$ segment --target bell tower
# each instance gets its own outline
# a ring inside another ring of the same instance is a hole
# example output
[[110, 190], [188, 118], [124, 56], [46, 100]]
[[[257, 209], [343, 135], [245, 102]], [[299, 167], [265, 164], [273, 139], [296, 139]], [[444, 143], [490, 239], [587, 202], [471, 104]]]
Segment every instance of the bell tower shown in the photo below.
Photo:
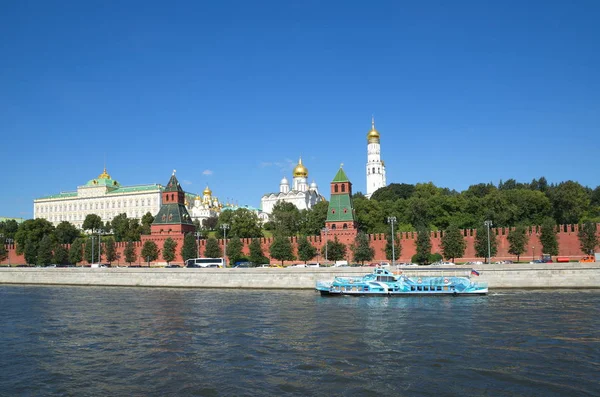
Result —
[[151, 235], [162, 234], [183, 234], [195, 231], [195, 227], [185, 205], [185, 193], [181, 187], [175, 175], [175, 169], [165, 189], [161, 194], [162, 200], [162, 205], [151, 226]]
[[380, 188], [386, 186], [386, 175], [385, 164], [380, 157], [380, 134], [375, 128], [374, 116], [372, 119], [372, 127], [367, 136], [368, 145], [367, 149], [368, 159], [366, 167], [366, 178], [367, 184], [365, 197], [370, 198], [373, 193]]

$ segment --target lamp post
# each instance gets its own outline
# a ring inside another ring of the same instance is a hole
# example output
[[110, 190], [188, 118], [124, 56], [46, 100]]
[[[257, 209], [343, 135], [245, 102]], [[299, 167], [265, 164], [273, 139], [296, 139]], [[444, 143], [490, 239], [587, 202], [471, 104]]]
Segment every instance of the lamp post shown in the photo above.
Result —
[[197, 239], [197, 258], [201, 257], [200, 256], [199, 241], [199, 237], [200, 239], [201, 234], [198, 230], [196, 233], [195, 231], [195, 235]]
[[221, 226], [221, 230], [222, 228], [224, 232], [224, 255], [224, 267], [227, 267], [227, 256], [226, 252], [227, 246], [227, 231], [229, 228], [229, 224], [225, 223], [224, 222]]
[[91, 257], [90, 266], [93, 262], [94, 258], [94, 236], [93, 234], [90, 236], [92, 244], [91, 247]]
[[5, 240], [7, 241], [6, 242], [9, 246], [9, 248], [7, 252], [8, 266], [9, 268], [10, 266], [10, 247], [14, 241], [13, 239], [9, 238]]
[[397, 220], [396, 217], [392, 216], [391, 216], [387, 218], [387, 219], [391, 226], [392, 247], [392, 265], [391, 263], [392, 268], [394, 267], [395, 257], [395, 250], [394, 231], [394, 224], [396, 221]]
[[325, 226], [322, 230], [325, 234], [325, 263], [329, 262], [328, 261], [328, 235], [329, 229], [326, 227]]
[[487, 220], [483, 222], [485, 223], [484, 224], [487, 228], [487, 233], [488, 253], [488, 259], [487, 263], [489, 264], [491, 260], [491, 253], [490, 234], [490, 227], [493, 225], [491, 220]]
[[101, 262], [101, 235], [105, 233], [99, 232], [98, 233], [98, 264], [102, 263]]

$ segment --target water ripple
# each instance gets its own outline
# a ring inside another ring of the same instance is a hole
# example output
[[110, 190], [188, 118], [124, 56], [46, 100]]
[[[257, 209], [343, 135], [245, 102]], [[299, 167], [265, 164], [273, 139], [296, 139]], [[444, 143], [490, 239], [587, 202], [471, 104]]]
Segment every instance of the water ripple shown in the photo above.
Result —
[[211, 290], [0, 286], [0, 395], [150, 396], [155, 395], [241, 396], [272, 395], [319, 395], [375, 396], [384, 395], [559, 396], [600, 395], [600, 322], [597, 315], [600, 299], [599, 291], [505, 291], [484, 297], [462, 298], [324, 298], [310, 291], [215, 291]]

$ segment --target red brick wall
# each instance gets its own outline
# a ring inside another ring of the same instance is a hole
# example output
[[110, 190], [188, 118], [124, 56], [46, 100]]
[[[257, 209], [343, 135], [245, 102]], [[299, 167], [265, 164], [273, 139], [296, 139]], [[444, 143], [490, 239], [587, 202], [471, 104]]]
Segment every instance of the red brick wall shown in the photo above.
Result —
[[[580, 249], [578, 235], [579, 225], [561, 225], [557, 237], [559, 245], [559, 256], [566, 256], [573, 260], [580, 259], [584, 254]], [[155, 242], [161, 250], [165, 239], [170, 237], [177, 242], [175, 263], [182, 263], [183, 261], [180, 255], [184, 235], [150, 235], [142, 237], [142, 242], [134, 242], [138, 258], [135, 264], [146, 266], [144, 259], [140, 257], [143, 242], [150, 240]], [[398, 233], [402, 247], [402, 252], [396, 260], [398, 262], [410, 262], [411, 258], [416, 252], [415, 242], [417, 233], [411, 232]], [[492, 228], [489, 232], [497, 234], [498, 246], [498, 254], [491, 259], [495, 261], [506, 259], [516, 260], [516, 257], [508, 253], [509, 245], [507, 239], [509, 228]], [[522, 261], [540, 257], [542, 253], [539, 238], [539, 227], [530, 227], [529, 234], [530, 238], [525, 252], [521, 257]], [[464, 258], [457, 258], [456, 262], [483, 260], [475, 256], [474, 242], [475, 238], [475, 229], [465, 229], [463, 233], [467, 242], [467, 247]], [[388, 261], [385, 257], [385, 248], [386, 242], [384, 234], [374, 234], [369, 236], [371, 241], [371, 245], [375, 250], [375, 256], [374, 261]], [[441, 232], [431, 232], [432, 253], [441, 252]], [[25, 263], [24, 257], [16, 254], [14, 244], [5, 247], [9, 250], [10, 264]], [[116, 243], [117, 251], [121, 258], [112, 264], [126, 265], [123, 252], [126, 246], [126, 242]], [[324, 236], [308, 236], [309, 241], [320, 251], [325, 241]], [[269, 258], [269, 248], [273, 238], [260, 238], [264, 254]], [[249, 255], [249, 245], [252, 239], [242, 239], [244, 254]], [[349, 246], [354, 240], [342, 236], [338, 236], [339, 240]], [[200, 255], [203, 256], [207, 240], [200, 240]], [[297, 252], [297, 237], [291, 237], [294, 252]], [[320, 255], [313, 260], [323, 262], [324, 260]], [[348, 248], [349, 261], [352, 261], [350, 248]], [[328, 239], [332, 241], [334, 237], [329, 232]], [[597, 223], [597, 232], [600, 238], [600, 230]], [[6, 265], [9, 261], [5, 259], [1, 264]], [[223, 242], [222, 238], [219, 242], [223, 250]], [[273, 259], [271, 263], [281, 263]], [[295, 263], [299, 261], [292, 261], [284, 264]], [[160, 256], [158, 262], [164, 262]]]

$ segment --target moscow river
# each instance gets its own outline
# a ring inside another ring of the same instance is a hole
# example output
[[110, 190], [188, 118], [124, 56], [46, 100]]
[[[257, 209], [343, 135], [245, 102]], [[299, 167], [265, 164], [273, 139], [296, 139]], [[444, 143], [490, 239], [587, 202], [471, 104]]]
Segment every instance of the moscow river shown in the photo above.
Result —
[[497, 291], [482, 297], [430, 297], [390, 298], [322, 297], [312, 291], [283, 291], [74, 287], [0, 286], [0, 395], [155, 396], [173, 395], [224, 396], [294, 395], [401, 396], [600, 396], [600, 291]]

